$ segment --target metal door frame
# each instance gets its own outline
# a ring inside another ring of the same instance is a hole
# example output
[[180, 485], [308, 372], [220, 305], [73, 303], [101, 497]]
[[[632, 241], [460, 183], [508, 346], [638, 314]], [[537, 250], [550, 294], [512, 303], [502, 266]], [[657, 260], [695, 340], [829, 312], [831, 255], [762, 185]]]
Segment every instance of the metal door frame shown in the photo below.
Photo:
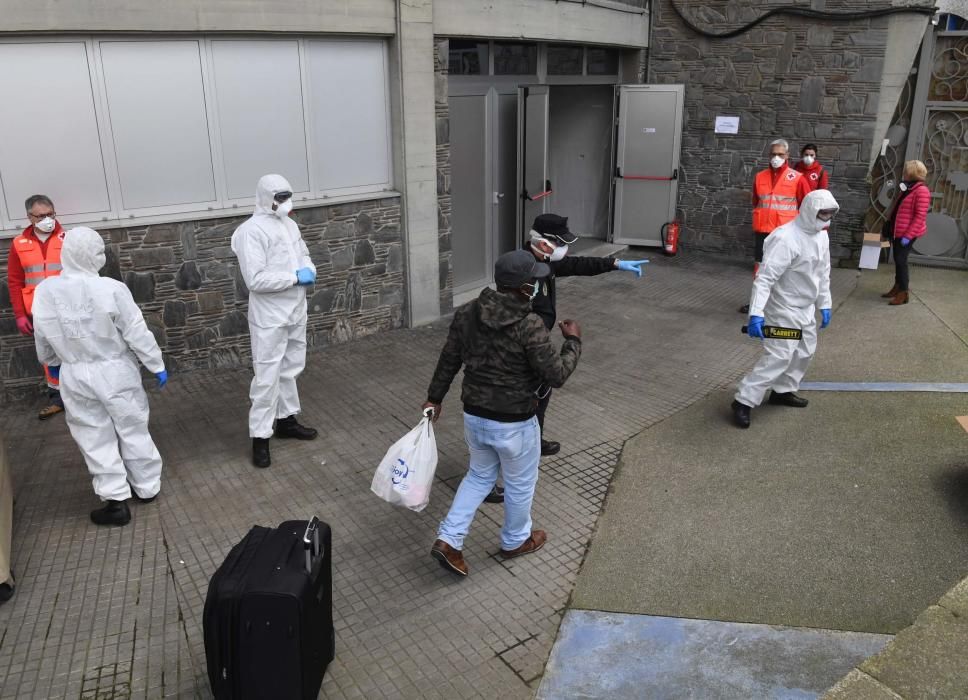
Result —
[[[962, 113], [968, 118], [968, 101], [932, 101], [928, 99], [936, 56], [938, 37], [961, 36], [968, 36], [968, 31], [945, 31], [929, 24], [923, 38], [911, 117], [910, 137], [906, 145], [905, 160], [919, 159], [923, 161], [923, 151], [927, 134], [926, 130], [931, 118], [932, 113], [944, 111]], [[915, 255], [910, 258], [911, 263], [923, 263], [944, 267], [968, 268], [968, 242], [966, 242], [965, 254], [961, 257], [937, 256], [923, 255], [914, 250]], [[968, 231], [962, 229], [964, 223], [957, 221], [962, 234], [968, 237]], [[933, 197], [943, 197], [940, 193], [932, 193]]]
[[[623, 113], [622, 94], [630, 92], [676, 93], [676, 126], [674, 133], [672, 174], [671, 178], [674, 182], [670, 188], [668, 216], [666, 220], [671, 221], [675, 218], [678, 201], [678, 180], [677, 176], [680, 165], [685, 86], [676, 84], [648, 85], [615, 85], [615, 108], [614, 131], [615, 135], [612, 164], [612, 189], [610, 216], [610, 240], [615, 243], [630, 245], [653, 245], [651, 240], [636, 239], [624, 237], [621, 231], [621, 218], [618, 214], [624, 189], [618, 186], [623, 179], [621, 171], [623, 163], [619, 158], [624, 155], [626, 133], [623, 122]], [[653, 244], [660, 247], [661, 239]]]

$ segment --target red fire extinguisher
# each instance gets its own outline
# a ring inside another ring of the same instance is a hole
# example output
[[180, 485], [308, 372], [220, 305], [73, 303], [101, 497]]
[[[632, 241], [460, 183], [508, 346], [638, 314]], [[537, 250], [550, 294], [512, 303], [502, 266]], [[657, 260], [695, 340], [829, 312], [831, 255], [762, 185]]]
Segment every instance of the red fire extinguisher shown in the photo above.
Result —
[[678, 242], [680, 230], [680, 225], [678, 221], [674, 221], [664, 224], [661, 230], [663, 244], [665, 254], [671, 256], [676, 254], [678, 250]]

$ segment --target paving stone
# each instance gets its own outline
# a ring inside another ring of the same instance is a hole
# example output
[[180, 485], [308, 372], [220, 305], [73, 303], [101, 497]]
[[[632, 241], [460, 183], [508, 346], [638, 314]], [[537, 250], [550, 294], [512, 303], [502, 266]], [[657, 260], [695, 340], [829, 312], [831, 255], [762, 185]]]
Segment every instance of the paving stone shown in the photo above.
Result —
[[[503, 514], [501, 505], [483, 505], [465, 546], [472, 575], [458, 581], [429, 557], [429, 548], [467, 464], [456, 378], [436, 431], [440, 460], [431, 503], [421, 514], [393, 508], [369, 493], [371, 475], [388, 447], [414, 425], [449, 324], [449, 318], [419, 329], [385, 332], [311, 353], [299, 382], [304, 423], [320, 428], [320, 438], [310, 442], [273, 442], [273, 467], [259, 471], [250, 466], [247, 428], [249, 370], [174, 372], [164, 392], [151, 390], [152, 432], [165, 461], [161, 497], [151, 505], [133, 504], [130, 526], [105, 530], [91, 525], [86, 514], [97, 505], [84, 464], [62, 420], [36, 423], [42, 397], [0, 406], [5, 433], [38, 436], [7, 445], [17, 494], [12, 559], [19, 578], [16, 596], [0, 610], [0, 698], [108, 698], [209, 697], [201, 623], [209, 576], [253, 524], [270, 525], [315, 514], [332, 525], [334, 534], [334, 606], [338, 654], [323, 680], [322, 698], [530, 698], [546, 661], [625, 439], [733, 381], [751, 367], [759, 349], [737, 332], [740, 318], [734, 311], [749, 295], [748, 267], [687, 255], [669, 259], [654, 256], [642, 281], [622, 274], [559, 281], [559, 314], [581, 320], [585, 341], [581, 364], [564, 389], [555, 392], [547, 422], [548, 436], [563, 442], [561, 454], [543, 459], [533, 512], [535, 525], [549, 531], [549, 542], [539, 553], [508, 562], [496, 557]], [[241, 312], [230, 327], [193, 329], [186, 341], [209, 349], [229, 332], [245, 331]], [[854, 272], [834, 271], [834, 298], [854, 281]], [[708, 331], [699, 344], [680, 313]], [[675, 298], [676, 314], [654, 300]], [[366, 293], [399, 294], [397, 287], [380, 287]], [[180, 318], [188, 309], [170, 308]]]

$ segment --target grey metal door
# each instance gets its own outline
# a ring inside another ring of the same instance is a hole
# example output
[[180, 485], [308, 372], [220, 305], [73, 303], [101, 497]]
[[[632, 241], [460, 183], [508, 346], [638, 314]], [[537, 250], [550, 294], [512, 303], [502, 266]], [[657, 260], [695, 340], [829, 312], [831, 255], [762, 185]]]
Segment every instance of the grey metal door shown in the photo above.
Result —
[[548, 176], [549, 88], [545, 85], [537, 85], [518, 88], [518, 204], [517, 208], [518, 230], [518, 239], [523, 241], [534, 217], [547, 211], [548, 200], [554, 192]]
[[662, 226], [675, 218], [684, 95], [684, 85], [626, 85], [616, 87], [618, 122], [614, 185], [613, 240], [618, 243], [643, 246], [660, 246]]
[[480, 289], [491, 282], [493, 260], [491, 240], [488, 229], [490, 220], [487, 192], [491, 189], [488, 170], [484, 165], [488, 155], [487, 132], [488, 99], [486, 95], [451, 95], [449, 99], [451, 151], [451, 186], [452, 204], [451, 223], [452, 259], [455, 295]]
[[515, 191], [517, 180], [517, 127], [518, 97], [513, 94], [498, 94], [494, 92], [494, 98], [496, 105], [497, 115], [494, 121], [496, 132], [494, 139], [494, 166], [495, 179], [492, 199], [495, 243], [497, 256], [520, 246], [516, 222], [517, 210]]

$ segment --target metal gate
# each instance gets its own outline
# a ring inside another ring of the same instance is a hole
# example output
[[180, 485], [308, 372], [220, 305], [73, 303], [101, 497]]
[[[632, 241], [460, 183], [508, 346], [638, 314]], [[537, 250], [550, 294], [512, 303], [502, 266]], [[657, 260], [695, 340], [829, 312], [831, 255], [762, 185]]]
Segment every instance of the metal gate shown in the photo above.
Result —
[[932, 203], [928, 218], [928, 234], [916, 240], [910, 262], [951, 266], [968, 267], [968, 31], [940, 29], [929, 25], [922, 46], [911, 118], [911, 129], [906, 151], [906, 159], [921, 159], [928, 168], [927, 184], [932, 193]]

